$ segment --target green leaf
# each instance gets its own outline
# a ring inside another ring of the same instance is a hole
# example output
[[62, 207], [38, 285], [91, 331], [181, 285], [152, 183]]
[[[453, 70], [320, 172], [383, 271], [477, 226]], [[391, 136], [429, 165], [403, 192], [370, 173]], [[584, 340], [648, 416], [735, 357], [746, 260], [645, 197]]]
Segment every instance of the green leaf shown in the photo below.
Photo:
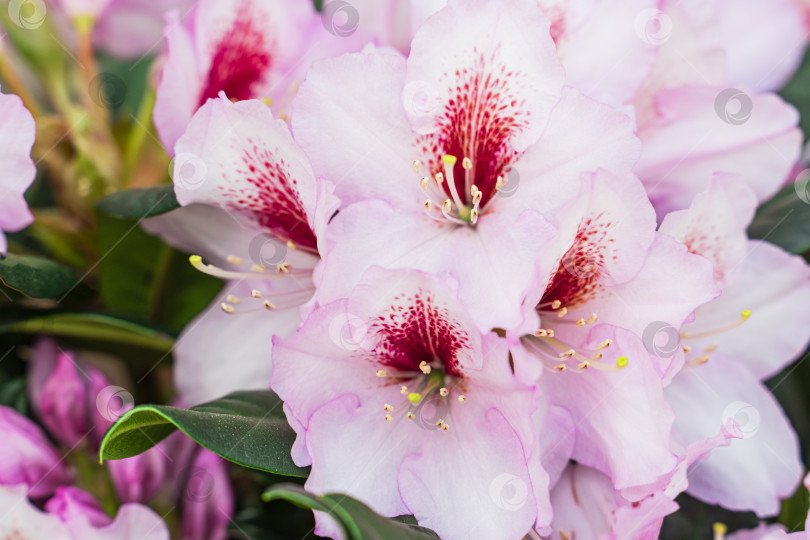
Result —
[[31, 255], [19, 255], [8, 253], [0, 262], [0, 279], [6, 286], [32, 298], [47, 299], [57, 299], [73, 288], [78, 282], [69, 270], [57, 263], [45, 258]]
[[282, 407], [282, 402], [272, 391], [238, 391], [217, 400], [186, 409], [155, 405], [139, 406], [127, 412], [112, 426], [103, 439], [100, 452], [100, 459], [121, 459], [137, 455], [149, 449], [175, 431], [179, 429], [206, 448], [227, 460], [245, 466], [287, 476], [306, 477], [309, 471], [295, 465], [289, 452], [295, 439], [295, 433], [287, 423]]
[[810, 134], [810, 52], [806, 53], [803, 61], [799, 69], [794, 75], [792, 79], [780, 92], [781, 96], [788, 102], [795, 106], [800, 111], [800, 126], [807, 139]]
[[262, 497], [266, 501], [285, 500], [300, 507], [329, 513], [337, 522], [345, 534], [347, 540], [387, 540], [393, 538], [400, 540], [424, 540], [439, 538], [434, 532], [424, 528], [408, 524], [381, 516], [364, 504], [348, 496], [339, 494], [330, 494], [322, 496], [316, 496], [305, 491], [302, 487], [292, 484], [277, 484], [265, 492]]
[[748, 230], [749, 238], [763, 239], [775, 244], [792, 253], [803, 253], [810, 249], [810, 203], [806, 202], [800, 198], [794, 186], [790, 184], [770, 200], [761, 206]]
[[174, 341], [171, 337], [149, 328], [104, 315], [85, 313], [60, 313], [41, 317], [31, 318], [0, 326], [0, 334], [5, 333], [46, 334], [59, 337], [82, 338], [150, 349], [165, 353], [169, 352], [173, 348]]
[[111, 194], [98, 201], [96, 208], [109, 215], [121, 219], [142, 219], [163, 214], [180, 207], [175, 196], [173, 185], [169, 184], [150, 188], [132, 189]]

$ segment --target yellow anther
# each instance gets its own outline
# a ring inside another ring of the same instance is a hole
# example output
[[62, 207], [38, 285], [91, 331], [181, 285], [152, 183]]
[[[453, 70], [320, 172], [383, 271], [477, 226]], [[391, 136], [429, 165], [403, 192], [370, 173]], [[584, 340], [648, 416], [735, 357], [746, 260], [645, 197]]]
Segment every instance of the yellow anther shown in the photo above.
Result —
[[410, 393], [407, 397], [408, 401], [413, 405], [418, 405], [421, 401], [423, 397], [420, 393]]
[[603, 355], [601, 352], [596, 352], [598, 353], [594, 353], [591, 357], [591, 359], [595, 360], [599, 360], [601, 359]]
[[238, 305], [241, 302], [239, 298], [233, 295], [230, 294], [226, 296], [226, 301], [232, 304]]
[[411, 412], [408, 412], [407, 415], [407, 419], [409, 420], [413, 420], [415, 419], [415, 415]]
[[421, 165], [419, 160], [414, 160], [412, 164], [412, 165], [414, 172], [418, 173]]
[[562, 307], [557, 313], [558, 318], [562, 318], [567, 314], [568, 310], [566, 307]]
[[611, 339], [607, 339], [597, 345], [597, 349], [603, 349], [608, 347], [612, 344], [612, 340]]
[[263, 303], [264, 307], [268, 310], [272, 310], [276, 309], [276, 306], [269, 301], [267, 300], [266, 299]]
[[430, 181], [428, 177], [423, 177], [420, 181], [420, 186], [423, 190], [427, 190], [429, 186], [429, 181]]
[[235, 312], [235, 307], [225, 302], [222, 302], [220, 305], [222, 311], [228, 314], [231, 314]]
[[553, 300], [551, 306], [553, 310], [555, 310], [560, 308], [561, 306], [562, 305], [560, 300]]
[[586, 322], [584, 318], [579, 318], [576, 322], [576, 326], [579, 327], [584, 327], [586, 324]]
[[262, 298], [262, 294], [259, 290], [255, 290], [255, 289], [251, 291], [251, 296], [258, 299]]
[[459, 403], [465, 403], [466, 399], [467, 398], [463, 395], [459, 395], [458, 398]]
[[591, 315], [591, 316], [587, 321], [588, 324], [593, 324], [597, 321], [598, 317], [596, 313], [595, 313]]
[[290, 250], [296, 251], [298, 248], [297, 244], [291, 240], [287, 240], [286, 245]]
[[575, 349], [570, 349], [558, 355], [561, 358], [572, 358], [576, 353]]
[[387, 412], [391, 412], [395, 409], [391, 405], [386, 403], [383, 408]]
[[588, 361], [584, 361], [577, 365], [577, 367], [581, 370], [584, 370], [590, 367], [590, 363]]
[[616, 362], [616, 366], [619, 368], [623, 368], [627, 366], [628, 364], [628, 358], [625, 356], [621, 356], [617, 358]]
[[692, 349], [692, 347], [688, 345], [685, 345], [681, 348], [683, 348], [684, 353], [689, 353]]
[[472, 167], [472, 162], [470, 158], [468, 157], [464, 157], [462, 161], [462, 165], [465, 170], [470, 170]]
[[387, 373], [384, 369], [381, 369], [376, 371], [376, 376], [382, 378], [382, 377], [386, 377]]
[[406, 395], [408, 394], [408, 390], [407, 386], [401, 386], [400, 391], [400, 392], [402, 395]]
[[422, 361], [419, 365], [419, 369], [425, 374], [430, 374], [431, 372], [431, 368], [427, 363], [426, 361]]
[[243, 259], [242, 258], [235, 255], [228, 255], [226, 259], [229, 263], [237, 265], [241, 265], [243, 263]]
[[393, 418], [394, 417], [390, 414], [386, 414], [385, 417], [386, 422], [392, 422]]
[[437, 172], [434, 176], [436, 182], [440, 185], [444, 182], [444, 177], [443, 173], [439, 172]]
[[497, 176], [495, 188], [497, 189], [495, 190], [500, 190], [503, 186], [504, 185], [504, 181], [502, 176]]
[[444, 387], [440, 388], [439, 392], [442, 397], [446, 397], [449, 393], [448, 389]]
[[445, 421], [440, 427], [441, 427], [441, 430], [446, 432], [449, 431], [450, 427]]
[[283, 262], [277, 264], [277, 270], [282, 273], [289, 273], [290, 266], [289, 263]]
[[266, 267], [261, 265], [255, 264], [253, 264], [250, 269], [254, 272], [264, 272], [268, 269]]
[[562, 372], [566, 370], [566, 368], [565, 364], [559, 364], [553, 367], [558, 372]]
[[431, 210], [432, 208], [432, 204], [431, 200], [426, 200], [424, 204], [424, 205], [427, 210]]

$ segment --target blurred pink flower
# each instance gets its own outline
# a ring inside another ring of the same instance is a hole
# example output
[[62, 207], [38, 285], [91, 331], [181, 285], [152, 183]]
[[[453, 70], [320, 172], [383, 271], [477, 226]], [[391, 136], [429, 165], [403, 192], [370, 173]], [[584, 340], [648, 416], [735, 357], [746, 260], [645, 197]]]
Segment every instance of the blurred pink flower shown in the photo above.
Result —
[[27, 110], [19, 97], [0, 93], [0, 256], [7, 252], [7, 240], [3, 231], [14, 232], [22, 229], [33, 222], [33, 217], [24, 198], [24, 194], [36, 176], [36, 169], [30, 155], [35, 138], [35, 124], [32, 116]]
[[[482, 335], [447, 286], [437, 278], [414, 270], [387, 270], [372, 267], [349, 297], [316, 309], [295, 336], [286, 340], [274, 338], [272, 387], [285, 401], [285, 413], [298, 434], [292, 456], [298, 465], [313, 465], [305, 487], [315, 493], [341, 492], [359, 498], [387, 517], [413, 513], [420, 524], [435, 530], [443, 539], [521, 538], [536, 520], [545, 526], [551, 517], [548, 502], [548, 477], [537, 459], [536, 437], [530, 415], [536, 404], [535, 388], [521, 384], [509, 370], [507, 343], [493, 333]], [[335, 534], [328, 520], [319, 519], [317, 534]]]
[[112, 518], [102, 510], [97, 500], [88, 492], [73, 486], [57, 487], [55, 494], [45, 503], [45, 510], [49, 513], [57, 516], [65, 523], [84, 516], [92, 527], [103, 527], [112, 523]]
[[27, 496], [38, 499], [51, 495], [58, 486], [73, 483], [73, 475], [39, 427], [28, 419], [9, 407], [0, 406], [0, 439], [4, 442], [0, 447], [0, 486], [25, 484]]

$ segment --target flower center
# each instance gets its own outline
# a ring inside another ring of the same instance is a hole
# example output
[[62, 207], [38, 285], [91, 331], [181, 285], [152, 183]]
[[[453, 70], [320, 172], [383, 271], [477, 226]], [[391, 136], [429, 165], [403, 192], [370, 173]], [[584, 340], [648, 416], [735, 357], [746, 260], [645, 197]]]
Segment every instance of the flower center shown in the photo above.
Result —
[[[424, 205], [426, 214], [434, 220], [456, 224], [474, 226], [478, 221], [480, 214], [493, 198], [490, 193], [485, 199], [485, 194], [473, 181], [473, 161], [468, 157], [464, 157], [461, 162], [460, 167], [456, 156], [446, 154], [441, 157], [442, 169], [431, 176], [421, 177], [420, 186], [428, 197]], [[493, 185], [493, 191], [497, 192], [504, 184], [503, 177], [499, 175]], [[414, 161], [414, 170], [418, 173], [420, 166], [420, 161]]]
[[464, 404], [467, 398], [461, 390], [464, 384], [463, 378], [445, 373], [441, 361], [437, 359], [432, 364], [422, 361], [419, 365], [419, 372], [380, 368], [376, 372], [377, 377], [386, 379], [385, 383], [391, 385], [400, 385], [399, 391], [403, 398], [396, 406], [385, 402], [383, 408], [385, 421], [392, 423], [396, 415], [404, 413], [407, 419], [419, 423], [421, 427], [449, 432], [450, 424], [446, 421], [450, 413], [450, 403], [454, 400]]

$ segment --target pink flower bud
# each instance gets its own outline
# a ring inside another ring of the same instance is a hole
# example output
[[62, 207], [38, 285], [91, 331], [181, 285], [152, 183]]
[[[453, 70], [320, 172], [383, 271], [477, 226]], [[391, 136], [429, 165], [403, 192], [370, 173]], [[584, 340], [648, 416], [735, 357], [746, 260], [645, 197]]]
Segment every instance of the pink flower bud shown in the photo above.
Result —
[[120, 502], [147, 502], [155, 496], [164, 483], [168, 460], [163, 442], [140, 455], [125, 459], [108, 461], [107, 466]]
[[38, 426], [9, 407], [0, 406], [0, 469], [0, 485], [25, 484], [28, 488], [28, 495], [32, 498], [47, 497], [59, 486], [72, 483], [73, 479], [71, 473]]
[[63, 522], [67, 523], [82, 516], [86, 517], [92, 527], [102, 527], [112, 523], [112, 518], [104, 512], [96, 499], [88, 492], [72, 486], [58, 487], [55, 494], [45, 505], [45, 511], [58, 516]]
[[181, 495], [182, 533], [183, 540], [225, 540], [227, 527], [234, 511], [233, 493], [229, 477], [227, 464], [220, 457], [201, 447], [192, 465], [186, 472], [186, 480], [185, 487]]

